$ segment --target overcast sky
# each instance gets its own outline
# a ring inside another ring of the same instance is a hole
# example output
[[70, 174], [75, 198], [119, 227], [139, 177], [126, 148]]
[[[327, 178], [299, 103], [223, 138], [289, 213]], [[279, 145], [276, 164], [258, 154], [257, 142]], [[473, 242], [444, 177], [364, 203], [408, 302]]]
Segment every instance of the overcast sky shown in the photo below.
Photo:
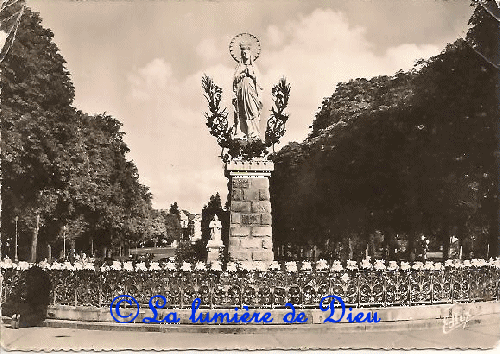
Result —
[[333, 94], [337, 82], [356, 78], [395, 73], [399, 69], [409, 70], [417, 59], [436, 55], [449, 43], [466, 33], [468, 20], [473, 9], [467, 0], [427, 0], [247, 1], [83, 1], [27, 0], [28, 5], [42, 16], [43, 24], [55, 33], [54, 39], [67, 63], [76, 91], [75, 107], [91, 114], [106, 112], [123, 122], [126, 142], [131, 150], [128, 156], [138, 167], [141, 181], [152, 189], [154, 208], [167, 208], [175, 201], [184, 209], [197, 214], [217, 190], [225, 201], [227, 186], [216, 140], [209, 134], [203, 115], [207, 108], [201, 87], [201, 76], [206, 72], [224, 91], [224, 103], [230, 110], [232, 76], [236, 64], [229, 53], [228, 45], [232, 37], [241, 32], [250, 32], [261, 40], [262, 52], [256, 63], [261, 74], [264, 106], [261, 126], [263, 131], [271, 103], [271, 87], [284, 75], [293, 87], [288, 111], [291, 115], [283, 142], [304, 140], [324, 97]]

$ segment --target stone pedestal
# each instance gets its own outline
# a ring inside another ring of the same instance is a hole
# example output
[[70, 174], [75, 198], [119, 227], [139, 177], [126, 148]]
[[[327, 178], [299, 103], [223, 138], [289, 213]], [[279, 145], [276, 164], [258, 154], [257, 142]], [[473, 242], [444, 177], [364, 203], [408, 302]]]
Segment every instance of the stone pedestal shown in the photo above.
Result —
[[219, 260], [220, 255], [221, 255], [224, 248], [223, 242], [220, 240], [209, 240], [207, 244], [207, 252], [208, 250], [207, 257], [207, 262], [210, 263]]
[[226, 175], [229, 179], [230, 197], [230, 224], [228, 249], [230, 258], [236, 261], [259, 261], [272, 262], [274, 258], [272, 246], [272, 220], [269, 187], [269, 178], [275, 166], [271, 161], [254, 159], [249, 161], [233, 160], [226, 164]]

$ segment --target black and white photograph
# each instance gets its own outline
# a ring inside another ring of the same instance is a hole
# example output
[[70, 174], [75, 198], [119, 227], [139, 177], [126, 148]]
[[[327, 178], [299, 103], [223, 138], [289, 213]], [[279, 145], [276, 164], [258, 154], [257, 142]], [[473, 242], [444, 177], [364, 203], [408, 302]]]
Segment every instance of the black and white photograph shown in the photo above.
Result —
[[0, 345], [5, 351], [124, 351], [155, 350], [266, 351], [453, 350], [500, 349], [500, 0], [150, 0], [0, 0]]

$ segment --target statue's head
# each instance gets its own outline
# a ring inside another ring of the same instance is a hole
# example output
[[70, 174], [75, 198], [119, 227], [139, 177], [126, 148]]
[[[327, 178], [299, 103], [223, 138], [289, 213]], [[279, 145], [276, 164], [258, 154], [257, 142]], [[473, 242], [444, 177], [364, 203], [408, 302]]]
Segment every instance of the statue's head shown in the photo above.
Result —
[[251, 46], [250, 44], [245, 42], [241, 42], [240, 45], [241, 57], [242, 61], [246, 62], [247, 61], [251, 61]]
[[237, 62], [253, 63], [259, 56], [261, 48], [258, 38], [248, 33], [240, 33], [233, 38], [230, 43], [229, 46], [230, 53], [233, 58]]

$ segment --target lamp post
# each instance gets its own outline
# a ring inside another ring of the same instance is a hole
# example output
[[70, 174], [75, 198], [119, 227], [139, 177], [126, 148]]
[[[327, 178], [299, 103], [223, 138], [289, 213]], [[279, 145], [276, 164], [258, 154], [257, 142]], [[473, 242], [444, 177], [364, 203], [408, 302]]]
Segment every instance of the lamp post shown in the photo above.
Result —
[[63, 226], [63, 259], [66, 260], [66, 226]]
[[16, 214], [15, 221], [15, 238], [14, 247], [15, 251], [14, 256], [14, 261], [17, 262], [18, 262], [18, 217]]

